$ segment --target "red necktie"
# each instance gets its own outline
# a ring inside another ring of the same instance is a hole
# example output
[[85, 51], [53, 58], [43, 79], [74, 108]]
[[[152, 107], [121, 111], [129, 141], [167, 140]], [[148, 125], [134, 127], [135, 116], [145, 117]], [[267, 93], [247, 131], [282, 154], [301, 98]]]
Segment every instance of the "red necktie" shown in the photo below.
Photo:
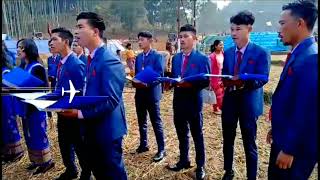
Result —
[[237, 61], [235, 66], [234, 67], [234, 75], [238, 75], [240, 66], [242, 59], [242, 52], [241, 51], [237, 51]]
[[184, 58], [183, 65], [182, 66], [181, 77], [183, 77], [186, 69], [187, 67], [188, 62], [189, 58], [189, 56], [185, 55]]
[[88, 55], [87, 68], [87, 74], [89, 71], [89, 69], [91, 62], [92, 59], [90, 54]]
[[60, 76], [62, 63], [63, 62], [59, 61], [58, 65], [57, 76], [59, 80], [60, 78]]
[[287, 55], [286, 59], [285, 64], [286, 65], [291, 56], [291, 52], [290, 51]]

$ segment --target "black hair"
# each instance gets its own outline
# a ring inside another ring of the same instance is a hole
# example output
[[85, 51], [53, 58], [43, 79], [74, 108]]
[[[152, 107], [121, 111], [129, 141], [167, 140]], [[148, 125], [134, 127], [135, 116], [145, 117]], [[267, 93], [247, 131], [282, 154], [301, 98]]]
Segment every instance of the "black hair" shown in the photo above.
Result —
[[131, 43], [128, 43], [126, 46], [126, 48], [130, 47], [131, 45]]
[[137, 37], [140, 38], [138, 37], [143, 37], [151, 39], [153, 36], [151, 32], [147, 31], [142, 31], [138, 33]]
[[88, 21], [88, 23], [91, 27], [96, 28], [99, 30], [99, 34], [100, 38], [103, 38], [103, 31], [107, 29], [106, 28], [103, 18], [99, 15], [93, 12], [82, 12], [77, 16], [76, 20], [78, 21], [80, 19], [87, 19]]
[[236, 24], [237, 25], [253, 25], [255, 21], [255, 17], [254, 16], [250, 11], [246, 10], [245, 10], [243, 11], [242, 11], [235, 15], [230, 18], [230, 23]]
[[73, 40], [73, 34], [67, 29], [63, 27], [58, 27], [60, 28], [56, 28], [51, 31], [52, 35], [53, 33], [57, 33], [59, 37], [63, 39], [63, 40], [67, 40], [70, 42], [68, 42], [69, 47], [71, 47]]
[[210, 46], [210, 50], [212, 54], [216, 49], [215, 47], [221, 43], [223, 41], [216, 39], [218, 40], [213, 41], [215, 42]]
[[193, 25], [189, 24], [186, 24], [180, 28], [179, 32], [189, 31], [194, 33], [195, 34], [196, 34], [196, 30]]
[[315, 23], [318, 17], [318, 10], [314, 2], [306, 0], [300, 0], [290, 3], [289, 3], [283, 6], [282, 8], [283, 12], [285, 10], [289, 10], [291, 11], [291, 15], [296, 17], [298, 18], [302, 18], [306, 23], [308, 30], [311, 31], [313, 30]]
[[13, 67], [10, 62], [9, 57], [9, 56], [5, 50], [4, 51], [4, 47], [2, 47], [2, 51], [1, 55], [2, 53], [1, 67], [5, 67], [9, 69], [12, 69]]
[[16, 47], [17, 45], [17, 49], [19, 44], [21, 41], [22, 47], [23, 45], [23, 50], [27, 57], [29, 61], [30, 62], [34, 61], [38, 61], [39, 63], [40, 56], [39, 58], [38, 48], [35, 42], [33, 41], [35, 40], [29, 39], [22, 39], [18, 40]]
[[120, 54], [121, 50], [119, 49], [117, 49], [116, 52], [118, 54]]

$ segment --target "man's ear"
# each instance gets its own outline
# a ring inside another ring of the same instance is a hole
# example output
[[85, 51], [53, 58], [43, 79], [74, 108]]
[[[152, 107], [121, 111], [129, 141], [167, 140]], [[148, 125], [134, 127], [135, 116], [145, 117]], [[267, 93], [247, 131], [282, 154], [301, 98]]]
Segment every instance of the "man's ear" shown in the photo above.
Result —
[[69, 46], [69, 41], [70, 40], [66, 39], [64, 40], [67, 46]]
[[193, 34], [193, 36], [192, 34], [193, 40], [198, 40], [197, 36], [195, 35], [197, 34]]
[[92, 29], [94, 30], [94, 34], [97, 36], [101, 36], [99, 34], [99, 29], [97, 28]]
[[250, 33], [253, 29], [252, 25], [248, 25], [248, 30]]
[[305, 24], [306, 27], [306, 22], [301, 18], [299, 18], [297, 22], [298, 22], [298, 27], [301, 27]]

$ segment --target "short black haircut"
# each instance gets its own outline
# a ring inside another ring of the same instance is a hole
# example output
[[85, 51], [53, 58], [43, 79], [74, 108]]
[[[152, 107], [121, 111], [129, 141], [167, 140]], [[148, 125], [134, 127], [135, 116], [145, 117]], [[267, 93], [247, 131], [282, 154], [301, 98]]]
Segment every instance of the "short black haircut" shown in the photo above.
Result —
[[140, 38], [138, 37], [143, 37], [151, 39], [153, 36], [151, 32], [147, 31], [142, 31], [138, 33], [137, 37]]
[[23, 50], [25, 53], [27, 57], [30, 62], [36, 61], [40, 62], [38, 61], [40, 58], [37, 45], [36, 44], [34, 41], [35, 40], [29, 39], [21, 39], [17, 41], [17, 49], [19, 44], [21, 41], [22, 47], [23, 45]]
[[69, 42], [69, 47], [71, 47], [73, 40], [73, 34], [67, 29], [63, 27], [59, 27], [54, 29], [50, 32], [53, 34], [53, 33], [57, 33], [59, 37], [63, 39], [64, 40], [68, 40]]
[[128, 43], [126, 46], [126, 48], [130, 47], [131, 45], [131, 43]]
[[306, 23], [308, 30], [311, 31], [313, 30], [315, 23], [318, 17], [318, 10], [314, 2], [306, 0], [300, 0], [290, 3], [289, 3], [283, 6], [282, 8], [283, 12], [285, 10], [289, 10], [291, 11], [291, 15], [296, 17], [298, 18], [302, 18]]
[[253, 25], [255, 21], [255, 17], [254, 16], [250, 11], [246, 10], [245, 10], [243, 11], [242, 11], [238, 13], [230, 18], [230, 23], [232, 23], [238, 25]]
[[77, 16], [76, 20], [78, 21], [80, 19], [87, 19], [88, 21], [88, 23], [91, 27], [96, 28], [99, 30], [99, 34], [100, 38], [103, 38], [103, 31], [107, 29], [106, 28], [103, 18], [99, 15], [93, 12], [82, 12]]
[[196, 30], [194, 26], [190, 24], [186, 24], [180, 28], [179, 32], [189, 31], [194, 33], [196, 36]]

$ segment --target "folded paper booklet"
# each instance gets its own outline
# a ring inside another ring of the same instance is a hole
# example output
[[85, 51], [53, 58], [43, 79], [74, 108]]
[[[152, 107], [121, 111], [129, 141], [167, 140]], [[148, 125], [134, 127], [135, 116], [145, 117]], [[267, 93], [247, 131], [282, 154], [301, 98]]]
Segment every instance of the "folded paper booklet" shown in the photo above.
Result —
[[39, 87], [44, 85], [45, 83], [41, 80], [24, 70], [18, 67], [16, 67], [9, 72], [3, 75], [2, 78], [2, 84], [8, 87], [14, 88], [25, 87]]
[[69, 109], [80, 109], [97, 104], [102, 103], [108, 100], [108, 96], [74, 96], [71, 102], [69, 102], [69, 96], [63, 96], [62, 97], [60, 93], [46, 93], [48, 94], [40, 93], [14, 93], [10, 95], [12, 95], [21, 98], [23, 102], [34, 105], [38, 110], [45, 111], [61, 111]]
[[179, 77], [179, 78], [160, 77], [157, 79], [161, 82], [176, 83], [178, 83], [183, 81], [187, 82], [190, 82], [195, 81], [202, 80], [207, 77], [212, 77], [223, 78], [227, 78], [231, 79], [233, 76], [227, 75], [221, 75], [209, 74], [201, 73], [203, 74], [199, 74], [191, 76], [190, 76], [183, 78]]
[[[174, 83], [178, 83], [182, 81], [190, 82], [194, 81], [203, 80], [207, 77], [216, 78], [222, 78], [231, 79], [234, 77], [231, 75], [227, 75], [209, 74], [203, 73], [186, 77], [182, 78], [178, 78], [162, 77], [157, 73], [150, 67], [149, 66], [139, 73], [133, 78], [127, 76], [127, 79], [134, 82], [140, 82], [148, 84], [156, 82], [156, 81]], [[262, 80], [267, 79], [267, 75], [251, 74], [243, 74], [239, 75], [239, 78], [245, 80]]]
[[241, 74], [239, 75], [239, 79], [244, 80], [259, 80], [268, 81], [268, 77], [267, 75], [255, 74], [250, 74], [244, 73], [246, 74]]
[[150, 66], [147, 66], [147, 67], [136, 75], [132, 80], [134, 82], [141, 82], [146, 84], [150, 84], [158, 80], [158, 77], [161, 77], [158, 73], [153, 70]]
[[133, 77], [127, 75], [126, 78], [127, 80], [132, 81], [133, 81]]
[[[183, 82], [181, 81], [189, 82], [196, 81], [204, 79], [204, 77], [222, 78], [229, 79], [231, 79], [235, 76], [229, 75], [225, 75], [209, 74], [201, 73], [203, 74], [199, 74], [191, 76], [190, 76], [183, 78], [174, 78], [164, 77], [160, 77], [156, 78], [161, 82], [176, 83]], [[255, 74], [239, 74], [239, 79], [244, 80], [268, 80], [268, 76], [267, 75]]]

